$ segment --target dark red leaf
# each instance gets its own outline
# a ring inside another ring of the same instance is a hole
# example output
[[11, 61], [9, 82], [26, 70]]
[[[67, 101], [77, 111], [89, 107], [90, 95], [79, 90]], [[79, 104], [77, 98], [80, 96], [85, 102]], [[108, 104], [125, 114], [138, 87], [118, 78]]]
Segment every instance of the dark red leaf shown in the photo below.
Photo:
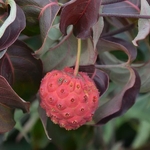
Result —
[[80, 66], [79, 71], [81, 71], [86, 72], [89, 76], [89, 77], [93, 79], [100, 93], [100, 96], [102, 96], [104, 92], [106, 92], [107, 89], [109, 85], [109, 79], [108, 75], [104, 72], [98, 69], [96, 69], [94, 65], [88, 65], [86, 66]]
[[25, 16], [23, 11], [22, 10], [18, 5], [17, 7], [17, 11], [16, 18], [13, 23], [10, 24], [4, 33], [5, 34], [1, 37], [3, 38], [0, 38], [0, 50], [3, 50], [7, 48], [15, 42], [19, 35], [21, 31], [25, 28], [26, 24]]
[[0, 76], [0, 133], [2, 133], [6, 132], [10, 130], [14, 127], [15, 123], [14, 119], [13, 118], [14, 109], [22, 109], [24, 113], [25, 112], [28, 112], [29, 110], [30, 103], [28, 102], [26, 102], [17, 95], [11, 87], [4, 77]]
[[105, 93], [109, 85], [109, 79], [108, 75], [104, 72], [98, 69], [95, 69], [95, 71], [92, 77], [96, 85], [100, 92], [100, 95], [101, 97], [104, 93], [104, 91]]
[[16, 41], [13, 45], [8, 48], [7, 52], [4, 56], [0, 61], [0, 74], [6, 78], [16, 92], [22, 97], [26, 99], [27, 97], [27, 99], [34, 95], [37, 91], [39, 87], [40, 82], [42, 77], [42, 65], [41, 61], [33, 57], [32, 52], [33, 52], [27, 45], [20, 41]]
[[93, 75], [93, 74], [95, 71], [95, 66], [93, 65], [88, 65], [82, 66], [83, 65], [79, 66], [79, 71], [84, 72], [86, 72], [91, 79]]
[[13, 109], [10, 108], [5, 105], [4, 105], [0, 103], [0, 134], [4, 133], [11, 130], [14, 126], [15, 124], [15, 122], [13, 118]]
[[140, 89], [141, 81], [140, 83], [140, 78], [137, 72], [132, 68], [128, 68], [130, 67], [126, 68], [129, 70], [130, 74], [129, 80], [120, 93], [117, 94], [114, 98], [100, 106], [95, 113], [94, 117], [93, 117], [96, 124], [102, 124], [107, 122], [113, 118], [122, 115], [124, 113], [135, 103], [136, 97], [138, 94]]
[[63, 6], [60, 18], [60, 29], [62, 32], [62, 33], [66, 35], [67, 33], [67, 28], [69, 25], [73, 25], [73, 33], [74, 33], [76, 37], [84, 39], [90, 37], [91, 35], [91, 29], [96, 22], [97, 22], [99, 13], [100, 3], [101, 5], [101, 0], [74, 0], [67, 3]]
[[0, 90], [1, 88], [0, 93], [0, 103], [7, 106], [8, 107], [10, 107], [12, 109], [18, 108], [23, 110], [24, 112], [28, 112], [29, 110], [29, 103], [22, 100], [14, 91], [4, 77], [0, 76]]

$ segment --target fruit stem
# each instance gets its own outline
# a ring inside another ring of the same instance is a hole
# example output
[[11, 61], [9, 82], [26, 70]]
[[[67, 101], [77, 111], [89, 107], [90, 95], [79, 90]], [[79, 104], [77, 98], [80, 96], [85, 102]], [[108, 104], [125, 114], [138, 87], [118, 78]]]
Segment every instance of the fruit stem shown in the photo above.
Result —
[[75, 77], [78, 73], [79, 69], [80, 58], [81, 52], [81, 39], [78, 39], [77, 42], [78, 43], [77, 52], [76, 64], [75, 65], [74, 75]]

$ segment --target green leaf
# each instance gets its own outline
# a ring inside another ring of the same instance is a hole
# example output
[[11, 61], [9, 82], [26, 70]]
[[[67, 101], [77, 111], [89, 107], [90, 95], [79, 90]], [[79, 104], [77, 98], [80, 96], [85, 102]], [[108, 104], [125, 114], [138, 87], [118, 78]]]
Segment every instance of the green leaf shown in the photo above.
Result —
[[40, 27], [41, 35], [43, 42], [47, 39], [48, 34], [51, 28], [56, 16], [58, 13], [60, 9], [60, 5], [59, 7], [58, 2], [55, 2], [54, 0], [50, 0], [46, 2], [48, 3], [46, 5], [45, 3], [39, 15], [39, 20], [40, 18], [39, 24], [40, 22]]
[[52, 141], [58, 148], [59, 149], [64, 150], [68, 150], [87, 149], [90, 143], [90, 142], [93, 138], [93, 127], [87, 126], [83, 126], [76, 130], [74, 130], [68, 131], [63, 128], [61, 128], [57, 125], [52, 122], [51, 122], [50, 118], [47, 117], [45, 111], [40, 106], [39, 108], [39, 112], [40, 118], [43, 124], [43, 126], [45, 130], [45, 132], [48, 138], [51, 139], [52, 137]]
[[[15, 111], [15, 118], [17, 123], [15, 127], [17, 129], [20, 131], [16, 139], [17, 141], [21, 141], [23, 138], [23, 137], [27, 140], [25, 141], [31, 142], [31, 137], [29, 137], [28, 133], [30, 133], [30, 132], [33, 128], [37, 122], [39, 118], [38, 111], [37, 112], [38, 106], [39, 104], [37, 100], [36, 100], [33, 102], [32, 103], [30, 107], [30, 117], [22, 126], [22, 122], [18, 120], [22, 120], [18, 118], [20, 117], [17, 118], [17, 112]], [[18, 115], [19, 117], [20, 112], [18, 112], [19, 113]]]
[[133, 45], [133, 44], [125, 40], [120, 38], [110, 37], [108, 38], [101, 38], [98, 43], [97, 48], [100, 56], [101, 54], [102, 53], [108, 51], [115, 51], [113, 50], [117, 51], [115, 50], [123, 51], [128, 57], [127, 63], [128, 62], [133, 62], [136, 58], [137, 54], [137, 50], [136, 49]]
[[58, 44], [59, 40], [59, 39], [62, 35], [59, 29], [59, 24], [52, 26], [47, 35], [45, 39], [42, 44], [42, 45], [39, 50], [38, 50], [34, 53], [38, 56], [43, 55], [47, 52], [52, 48]]
[[[47, 51], [47, 52], [40, 55], [39, 58], [41, 58], [41, 59], [43, 63], [43, 68], [45, 72], [49, 71], [53, 69], [61, 69], [67, 66], [74, 66], [75, 62], [76, 62], [77, 44], [77, 40], [72, 33], [71, 31], [62, 41], [55, 46], [51, 48], [51, 46], [48, 41], [45, 44], [43, 48], [49, 49], [47, 50], [49, 51], [43, 49], [44, 52]], [[94, 51], [93, 45], [90, 39], [88, 39], [82, 41], [82, 49], [80, 61], [80, 65], [83, 65], [94, 64], [96, 60], [97, 55], [95, 49]]]
[[135, 68], [138, 72], [140, 76], [141, 80], [141, 87], [140, 92], [143, 93], [150, 92], [150, 72], [149, 74], [150, 68], [149, 70], [150, 66], [150, 61], [146, 62], [148, 63], [140, 64], [138, 65], [137, 63], [137, 66]]
[[[100, 60], [103, 65], [104, 63], [105, 68], [104, 69], [106, 71], [109, 76], [110, 79], [114, 82], [120, 86], [122, 86], [126, 84], [128, 80], [129, 74], [128, 70], [126, 68], [122, 68], [121, 65], [117, 67], [114, 67], [113, 66], [121, 64], [121, 61], [116, 58], [115, 56], [108, 52], [105, 52], [100, 55]], [[98, 65], [101, 70], [102, 68], [103, 70], [103, 67], [101, 68], [101, 65]], [[112, 67], [108, 67], [110, 64]]]
[[104, 22], [103, 17], [99, 17], [99, 19], [97, 23], [92, 27], [93, 33], [93, 37], [94, 49], [95, 49], [98, 42], [100, 36], [103, 30], [104, 26]]
[[138, 129], [136, 137], [133, 142], [132, 145], [132, 146], [134, 149], [138, 148], [142, 146], [147, 142], [149, 138], [150, 128], [150, 123], [149, 123], [145, 121], [141, 121], [140, 124], [139, 128]]
[[142, 95], [140, 95], [137, 100], [133, 107], [124, 115], [124, 117], [137, 119], [142, 121], [146, 121], [150, 123], [150, 116], [149, 118], [150, 110], [150, 93]]

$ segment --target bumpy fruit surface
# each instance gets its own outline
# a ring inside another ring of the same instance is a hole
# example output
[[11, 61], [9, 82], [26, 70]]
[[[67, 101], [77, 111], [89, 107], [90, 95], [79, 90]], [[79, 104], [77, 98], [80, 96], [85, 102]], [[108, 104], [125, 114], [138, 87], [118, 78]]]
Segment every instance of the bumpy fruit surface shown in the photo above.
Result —
[[55, 70], [50, 72], [46, 74], [44, 78], [42, 79], [40, 89], [39, 91], [41, 100], [40, 103], [41, 107], [45, 110], [48, 117], [50, 117], [53, 122], [60, 125], [60, 127], [64, 127], [67, 130], [77, 129], [79, 127], [89, 121], [91, 121], [93, 115], [98, 106], [99, 93], [92, 79], [90, 79], [86, 73], [80, 72], [79, 72], [77, 76], [73, 75], [74, 70], [70, 68], [65, 68], [65, 69], [61, 71], [59, 70]]

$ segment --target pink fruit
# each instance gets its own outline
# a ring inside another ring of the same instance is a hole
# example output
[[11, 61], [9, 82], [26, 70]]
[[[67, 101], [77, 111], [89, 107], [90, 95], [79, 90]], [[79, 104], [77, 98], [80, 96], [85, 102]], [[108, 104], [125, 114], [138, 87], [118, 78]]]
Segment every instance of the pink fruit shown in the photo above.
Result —
[[70, 68], [63, 68], [65, 69], [61, 71], [59, 70], [55, 70], [48, 73], [45, 76], [42, 80], [39, 91], [41, 100], [40, 102], [40, 106], [45, 110], [48, 117], [50, 117], [53, 122], [60, 125], [60, 127], [64, 127], [67, 130], [77, 129], [78, 128], [87, 122], [92, 120], [92, 117], [94, 113], [98, 106], [99, 93], [92, 79], [90, 79], [86, 73], [80, 72], [79, 72], [77, 76], [74, 76], [74, 70]]

